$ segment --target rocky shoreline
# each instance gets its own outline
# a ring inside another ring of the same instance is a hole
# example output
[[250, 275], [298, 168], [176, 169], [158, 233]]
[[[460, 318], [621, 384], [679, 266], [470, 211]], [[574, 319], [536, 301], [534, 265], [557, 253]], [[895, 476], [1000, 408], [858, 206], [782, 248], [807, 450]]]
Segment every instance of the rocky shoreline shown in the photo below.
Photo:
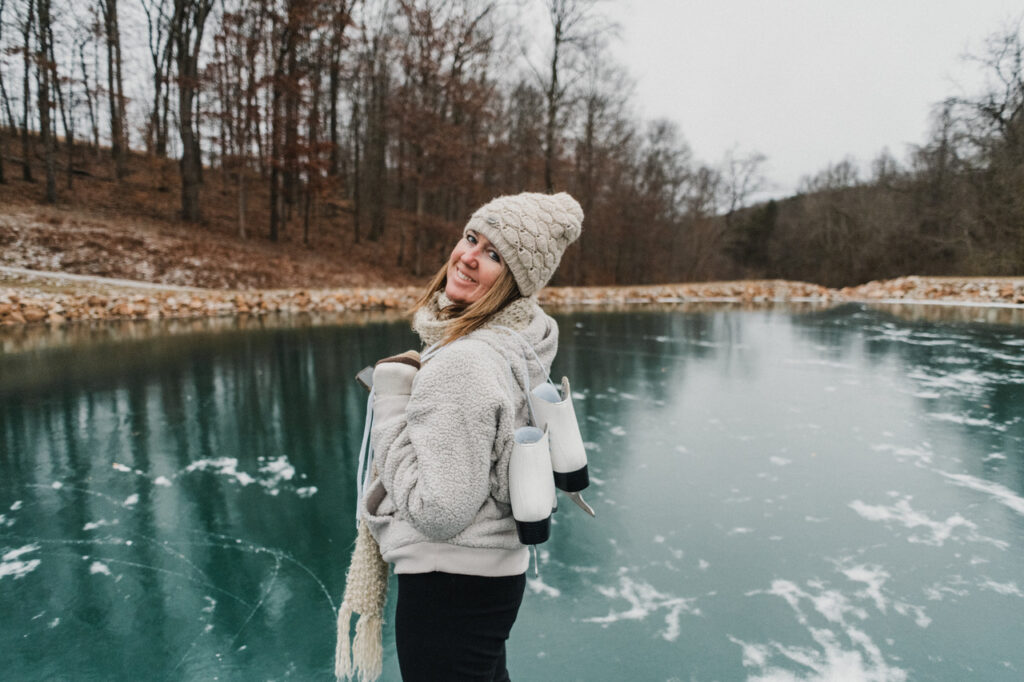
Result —
[[[0, 326], [45, 325], [56, 326], [83, 321], [110, 320], [156, 320], [305, 313], [329, 314], [373, 310], [405, 310], [414, 302], [420, 290], [415, 287], [311, 289], [240, 291], [171, 287], [98, 278], [69, 277], [54, 273], [0, 272]], [[835, 290], [808, 283], [777, 280], [761, 280], [619, 287], [548, 287], [539, 294], [542, 305], [551, 306], [710, 302], [723, 301], [753, 304], [784, 302], [838, 303], [842, 301], [961, 304], [1024, 308], [1024, 278], [962, 278], [910, 276]]]

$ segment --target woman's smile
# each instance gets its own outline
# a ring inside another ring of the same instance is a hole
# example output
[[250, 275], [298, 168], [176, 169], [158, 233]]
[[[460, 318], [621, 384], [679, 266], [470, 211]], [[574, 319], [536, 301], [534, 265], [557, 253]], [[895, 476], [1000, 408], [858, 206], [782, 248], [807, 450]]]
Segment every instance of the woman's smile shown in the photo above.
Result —
[[449, 260], [445, 293], [453, 302], [465, 304], [473, 303], [485, 295], [499, 278], [506, 266], [501, 257], [488, 239], [472, 230], [467, 230], [464, 236], [455, 246]]

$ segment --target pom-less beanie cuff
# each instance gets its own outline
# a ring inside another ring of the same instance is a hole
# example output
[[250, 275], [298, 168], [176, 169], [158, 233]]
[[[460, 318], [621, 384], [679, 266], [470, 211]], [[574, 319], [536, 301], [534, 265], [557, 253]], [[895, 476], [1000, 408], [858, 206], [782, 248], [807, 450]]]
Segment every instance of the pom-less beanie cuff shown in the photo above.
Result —
[[523, 296], [532, 296], [551, 279], [567, 246], [578, 238], [582, 229], [583, 212], [578, 202], [567, 193], [558, 194], [524, 193], [496, 198], [475, 211], [463, 231], [473, 230], [488, 239], [508, 265]]

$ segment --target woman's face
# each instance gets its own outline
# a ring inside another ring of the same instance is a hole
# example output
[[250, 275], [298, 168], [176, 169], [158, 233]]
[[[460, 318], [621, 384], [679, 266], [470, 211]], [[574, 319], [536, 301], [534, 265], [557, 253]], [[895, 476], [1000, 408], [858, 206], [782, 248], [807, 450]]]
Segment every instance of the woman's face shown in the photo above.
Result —
[[485, 295], [499, 278], [506, 266], [498, 252], [485, 237], [469, 229], [453, 250], [449, 260], [445, 293], [454, 302], [464, 304], [473, 303]]

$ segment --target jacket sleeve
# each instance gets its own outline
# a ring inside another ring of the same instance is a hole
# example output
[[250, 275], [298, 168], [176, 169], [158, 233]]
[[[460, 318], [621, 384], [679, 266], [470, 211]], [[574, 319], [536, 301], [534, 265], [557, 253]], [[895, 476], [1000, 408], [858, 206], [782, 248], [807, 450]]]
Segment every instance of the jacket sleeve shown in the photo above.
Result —
[[371, 435], [382, 483], [402, 516], [424, 535], [436, 541], [447, 540], [465, 529], [473, 520], [489, 494], [489, 476], [500, 413], [508, 398], [506, 365], [501, 355], [482, 342], [467, 339], [453, 344], [424, 365], [417, 375], [404, 413], [392, 414], [373, 426]]

